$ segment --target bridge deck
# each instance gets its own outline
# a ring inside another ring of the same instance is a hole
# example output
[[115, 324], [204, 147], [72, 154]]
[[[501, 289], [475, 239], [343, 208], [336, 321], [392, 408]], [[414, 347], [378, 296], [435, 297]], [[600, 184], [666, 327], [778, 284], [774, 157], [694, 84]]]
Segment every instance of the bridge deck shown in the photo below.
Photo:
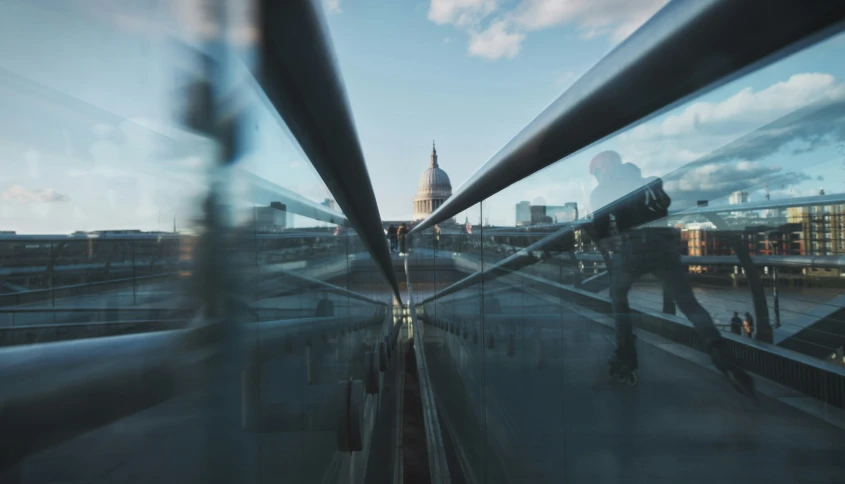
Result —
[[[498, 336], [494, 350], [482, 350], [485, 346], [428, 325], [426, 331], [428, 358], [441, 412], [459, 453], [480, 482], [557, 482], [576, 483], [617, 482], [659, 483], [694, 482], [841, 482], [845, 471], [845, 431], [763, 395], [759, 408], [735, 392], [721, 375], [640, 340], [640, 385], [634, 389], [609, 382], [605, 363], [613, 348], [611, 330], [561, 307], [559, 330], [536, 335], [518, 329], [532, 324], [514, 314], [515, 356], [508, 357], [506, 339]], [[525, 313], [549, 308], [549, 301], [523, 293], [501, 298], [503, 309], [521, 307]], [[537, 339], [543, 338], [547, 366], [537, 370]]]
[[[495, 349], [488, 351], [484, 345], [427, 325], [426, 336], [431, 374], [453, 455], [451, 462], [457, 482], [460, 459], [480, 482], [628, 483], [723, 482], [811, 483], [840, 482], [845, 474], [845, 431], [764, 395], [758, 408], [737, 394], [718, 373], [640, 340], [641, 385], [632, 389], [609, 382], [605, 362], [612, 349], [611, 330], [546, 297], [515, 291], [496, 294], [512, 322], [515, 355], [507, 356], [507, 326], [498, 326]], [[168, 483], [205, 482], [209, 433], [221, 421], [199, 397], [183, 396], [27, 458], [16, 477], [0, 476], [0, 484], [71, 482], [151, 482]], [[334, 452], [334, 435], [326, 431], [260, 435], [239, 433], [238, 461], [247, 463], [240, 482], [276, 482], [281, 478], [298, 482], [319, 482], [329, 476], [342, 479], [333, 472], [347, 456]], [[267, 367], [264, 395], [268, 400], [309, 405], [311, 391], [304, 379], [304, 357], [298, 350]], [[556, 314], [558, 319], [543, 317], [543, 332], [532, 331], [532, 315], [540, 313]], [[546, 367], [537, 369], [538, 339], [542, 339]], [[334, 358], [331, 342], [321, 357], [330, 365]], [[237, 383], [225, 391], [238, 392]]]

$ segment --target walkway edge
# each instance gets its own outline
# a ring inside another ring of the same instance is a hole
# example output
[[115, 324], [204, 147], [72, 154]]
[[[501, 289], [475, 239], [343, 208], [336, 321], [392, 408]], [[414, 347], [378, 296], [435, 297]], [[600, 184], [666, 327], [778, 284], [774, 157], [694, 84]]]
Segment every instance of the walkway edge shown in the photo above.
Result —
[[432, 484], [451, 484], [451, 480], [442, 437], [434, 395], [427, 364], [423, 341], [424, 335], [417, 318], [413, 294], [408, 269], [408, 262], [407, 257], [405, 261], [406, 276], [408, 291], [408, 302], [411, 321], [411, 329], [413, 336], [422, 407], [426, 432], [426, 440]]
[[404, 411], [405, 366], [404, 361], [405, 356], [404, 343], [401, 331], [396, 346], [396, 351], [395, 358], [397, 358], [396, 369], [396, 382], [397, 396], [395, 429], [396, 433], [394, 443], [395, 447], [393, 484], [404, 484], [404, 421], [403, 417]]

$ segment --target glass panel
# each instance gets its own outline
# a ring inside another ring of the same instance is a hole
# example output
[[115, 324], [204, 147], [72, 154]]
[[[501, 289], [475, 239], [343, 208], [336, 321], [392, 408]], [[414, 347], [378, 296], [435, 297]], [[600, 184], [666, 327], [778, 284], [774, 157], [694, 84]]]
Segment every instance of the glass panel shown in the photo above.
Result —
[[[434, 391], [443, 409], [440, 413], [447, 453], [460, 455], [467, 468], [477, 479], [484, 479], [488, 450], [485, 442], [484, 411], [486, 399], [484, 366], [485, 362], [484, 343], [485, 326], [482, 316], [482, 286], [478, 277], [482, 268], [480, 258], [468, 256], [471, 250], [480, 250], [482, 242], [481, 225], [481, 205], [469, 209], [455, 218], [465, 223], [439, 223], [440, 239], [438, 243], [436, 232], [432, 231], [417, 236], [422, 242], [416, 243], [440, 248], [425, 260], [434, 262], [434, 273], [418, 283], [416, 272], [412, 273], [415, 295], [419, 284], [427, 296], [421, 299], [425, 336], [425, 349]], [[478, 280], [462, 288], [456, 288], [455, 284], [474, 275]], [[453, 474], [458, 471], [450, 465], [450, 470]]]
[[[0, 158], [6, 160], [0, 182], [0, 356], [1, 446], [0, 482], [278, 482], [363, 482], [367, 476], [380, 482], [393, 477], [396, 431], [397, 376], [385, 340], [394, 325], [387, 312], [394, 295], [368, 251], [249, 71], [256, 57], [252, 19], [233, 16], [230, 64], [215, 78], [208, 73], [207, 43], [219, 32], [207, 5], [182, 2], [74, 2], [39, 4], [11, 1], [0, 8]], [[216, 113], [205, 95], [224, 84], [231, 89], [227, 113]], [[232, 132], [208, 128], [223, 116]]]
[[[838, 476], [842, 466], [830, 459], [815, 460], [812, 469], [789, 460], [802, 452], [786, 450], [794, 440], [813, 441], [829, 452], [842, 451], [841, 431], [806, 414], [815, 412], [799, 405], [752, 407], [745, 370], [751, 371], [760, 400], [781, 397], [762, 377], [775, 380], [821, 406], [843, 406], [839, 380], [843, 358], [841, 274], [843, 192], [841, 163], [845, 142], [845, 88], [841, 63], [844, 35], [837, 36], [737, 80], [582, 151], [494, 195], [481, 204], [484, 222], [479, 243], [456, 259], [484, 267], [482, 276], [451, 288], [438, 288], [438, 297], [426, 304], [426, 326], [444, 339], [436, 349], [427, 347], [434, 385], [446, 419], [472, 424], [462, 407], [479, 406], [479, 429], [456, 429], [449, 434], [458, 441], [484, 439], [472, 452], [464, 441], [465, 469], [477, 482], [688, 481], [692, 469], [697, 480], [714, 481], [723, 477], [780, 479], [785, 475]], [[473, 365], [460, 363], [475, 350], [451, 322], [480, 316], [485, 348]], [[761, 454], [780, 456], [752, 469], [746, 464]], [[478, 382], [481, 394], [456, 386], [455, 382]], [[455, 368], [473, 368], [473, 379], [454, 375]], [[753, 432], [742, 426], [750, 410], [756, 423]], [[462, 294], [472, 294], [473, 305], [462, 312]]]

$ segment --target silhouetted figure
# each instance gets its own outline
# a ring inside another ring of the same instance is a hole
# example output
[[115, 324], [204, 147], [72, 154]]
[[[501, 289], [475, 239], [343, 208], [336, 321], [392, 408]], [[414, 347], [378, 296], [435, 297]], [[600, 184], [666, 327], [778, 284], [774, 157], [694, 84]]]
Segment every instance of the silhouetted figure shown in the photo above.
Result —
[[408, 229], [406, 224], [402, 223], [397, 231], [397, 235], [398, 241], [400, 248], [400, 254], [405, 254], [406, 256], [408, 252], [407, 241], [407, 237]]
[[755, 328], [754, 324], [754, 320], [752, 316], [749, 312], [745, 312], [745, 318], [743, 322], [743, 331], [745, 335], [750, 338], [753, 338]]
[[742, 330], [743, 320], [738, 316], [738, 312], [734, 312], [732, 317], [730, 321], [730, 331], [735, 334], [740, 335], [742, 334]]
[[334, 310], [334, 306], [333, 301], [329, 298], [328, 294], [324, 292], [323, 296], [318, 302], [316, 309], [316, 317], [330, 317], [335, 315]]
[[387, 230], [387, 237], [389, 242], [390, 248], [391, 253], [395, 253], [398, 247], [397, 236], [397, 228], [391, 224]]
[[609, 363], [611, 374], [636, 385], [637, 355], [628, 300], [628, 293], [633, 284], [642, 276], [650, 273], [658, 277], [669, 291], [673, 300], [692, 323], [707, 346], [713, 362], [728, 378], [737, 390], [749, 395], [753, 395], [753, 383], [750, 377], [738, 367], [728, 353], [725, 340], [716, 328], [710, 315], [696, 300], [682, 264], [679, 249], [680, 236], [677, 230], [669, 227], [638, 227], [666, 218], [671, 200], [663, 189], [662, 179], [656, 178], [643, 179], [637, 166], [629, 163], [623, 164], [620, 155], [612, 150], [597, 154], [590, 164], [590, 171], [599, 184], [590, 196], [593, 209], [593, 229], [601, 244], [612, 253], [611, 283], [610, 292], [617, 331], [617, 347]]

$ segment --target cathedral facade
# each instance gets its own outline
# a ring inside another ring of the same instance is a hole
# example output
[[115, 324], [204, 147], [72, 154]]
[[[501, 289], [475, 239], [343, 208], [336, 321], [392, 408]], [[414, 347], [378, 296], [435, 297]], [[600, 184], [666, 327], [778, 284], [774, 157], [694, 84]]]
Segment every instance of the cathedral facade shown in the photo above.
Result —
[[439, 167], [436, 149], [433, 142], [430, 160], [430, 166], [422, 174], [419, 179], [417, 192], [413, 200], [413, 220], [417, 221], [425, 219], [445, 202], [452, 194], [452, 187], [448, 176], [445, 171]]

